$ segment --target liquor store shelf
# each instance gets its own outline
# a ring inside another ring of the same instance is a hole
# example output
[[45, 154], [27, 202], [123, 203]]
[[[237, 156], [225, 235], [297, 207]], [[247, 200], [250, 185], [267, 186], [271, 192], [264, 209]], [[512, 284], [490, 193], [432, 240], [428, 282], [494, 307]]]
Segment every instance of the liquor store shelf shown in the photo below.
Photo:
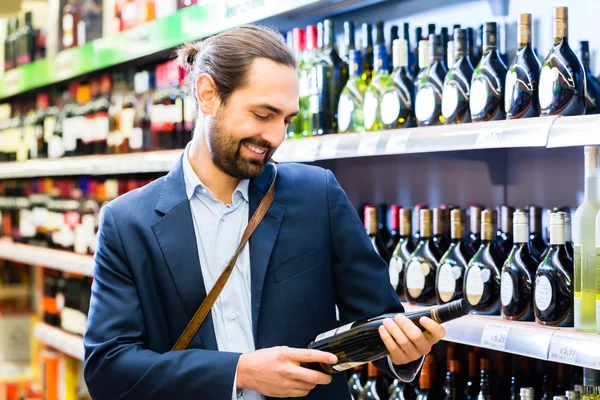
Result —
[[[545, 147], [549, 148], [600, 144], [600, 116], [595, 115], [567, 117], [541, 117], [525, 119], [462, 124], [447, 126], [425, 127], [362, 133], [339, 134], [285, 141], [275, 153], [274, 159], [279, 162], [311, 162], [319, 160], [399, 154], [455, 151], [500, 148]], [[93, 175], [98, 176], [107, 175], [146, 173], [160, 173], [169, 171], [181, 155], [182, 150], [169, 150], [138, 153], [111, 155], [100, 155], [51, 159], [30, 160], [25, 162], [0, 163], [0, 179], [23, 178], [54, 176]]]
[[[542, 326], [532, 322], [519, 322], [507, 321], [498, 316], [481, 316], [469, 315], [462, 318], [445, 323], [446, 333], [445, 341], [480, 347], [545, 360], [600, 370], [600, 335], [592, 333], [579, 333], [572, 328], [558, 328]], [[407, 311], [415, 310], [422, 308], [404, 304]]]
[[16, 243], [6, 240], [0, 240], [0, 259], [27, 264], [46, 267], [67, 272], [80, 274], [87, 276], [92, 276], [94, 265], [93, 257], [84, 255], [80, 255], [70, 252]]
[[83, 338], [69, 333], [60, 329], [51, 326], [44, 323], [39, 322], [35, 324], [34, 333], [35, 337], [41, 342], [61, 352], [79, 360], [84, 360], [84, 355]]

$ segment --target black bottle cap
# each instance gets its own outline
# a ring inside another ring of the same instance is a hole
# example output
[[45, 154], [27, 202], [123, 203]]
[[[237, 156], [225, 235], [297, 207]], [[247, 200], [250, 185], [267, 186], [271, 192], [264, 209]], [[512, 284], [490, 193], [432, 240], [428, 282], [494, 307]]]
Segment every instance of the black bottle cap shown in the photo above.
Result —
[[496, 34], [497, 32], [497, 26], [496, 22], [487, 22], [485, 25], [484, 32], [487, 33], [492, 33]]

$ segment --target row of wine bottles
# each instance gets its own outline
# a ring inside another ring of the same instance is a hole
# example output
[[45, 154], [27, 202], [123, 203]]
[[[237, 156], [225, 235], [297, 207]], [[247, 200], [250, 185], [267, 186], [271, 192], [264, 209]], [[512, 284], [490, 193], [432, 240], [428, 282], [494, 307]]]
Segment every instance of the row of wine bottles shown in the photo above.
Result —
[[582, 40], [579, 60], [568, 44], [568, 7], [556, 7], [555, 12], [555, 38], [553, 48], [541, 65], [532, 47], [532, 14], [521, 14], [519, 18], [517, 55], [509, 68], [498, 51], [497, 24], [491, 21], [481, 27], [482, 47], [480, 52], [474, 53], [474, 32], [472, 28], [462, 29], [457, 25], [450, 36], [446, 27], [437, 35], [434, 26], [429, 29], [429, 36], [421, 41], [421, 33], [417, 31], [418, 65], [408, 39], [408, 23], [404, 27], [404, 39], [398, 39], [398, 27], [392, 27], [390, 34], [391, 47], [386, 46], [382, 21], [377, 24], [374, 44], [370, 24], [363, 24], [363, 37], [355, 38], [354, 23], [345, 22], [345, 46], [348, 55], [342, 60], [336, 49], [333, 33], [333, 21], [325, 20], [323, 24], [323, 50], [316, 46], [322, 31], [313, 26], [308, 26], [305, 31], [299, 28], [294, 29], [290, 41], [299, 60], [300, 96], [301, 113], [289, 127], [288, 137], [295, 138], [330, 133], [356, 132], [398, 128], [531, 117], [541, 115], [579, 115], [600, 112], [596, 101], [600, 95], [600, 85], [590, 70], [589, 43]]
[[[463, 235], [463, 212], [459, 209], [419, 209], [419, 226], [417, 240], [413, 242], [410, 232], [411, 209], [399, 209], [398, 241], [392, 254], [377, 233], [377, 210], [373, 207], [365, 207], [365, 227], [379, 253], [390, 264], [390, 279], [400, 297], [412, 304], [422, 305], [443, 304], [462, 298], [468, 300], [474, 314], [501, 315], [510, 320], [533, 321], [546, 325], [573, 326], [573, 248], [565, 221], [571, 219], [568, 210], [552, 212], [550, 216], [549, 245], [544, 241], [539, 233], [541, 214], [537, 208], [531, 207], [536, 232], [533, 236], [529, 229], [529, 216], [527, 211], [501, 206], [501, 229], [496, 229], [496, 210], [482, 210], [474, 205], [470, 210], [472, 226], [480, 225], [480, 231]], [[450, 216], [445, 233], [444, 214]]]
[[598, 386], [586, 385], [579, 368], [572, 368], [564, 364], [544, 363], [540, 371], [536, 370], [535, 361], [529, 358], [508, 355], [504, 353], [485, 353], [479, 348], [468, 348], [465, 355], [462, 348], [452, 343], [442, 343], [426, 356], [421, 373], [414, 382], [410, 383], [390, 379], [381, 373], [372, 365], [355, 367], [350, 374], [348, 383], [352, 397], [356, 400], [378, 399], [401, 400], [532, 400], [563, 400], [563, 395], [568, 400], [593, 399], [598, 393]]

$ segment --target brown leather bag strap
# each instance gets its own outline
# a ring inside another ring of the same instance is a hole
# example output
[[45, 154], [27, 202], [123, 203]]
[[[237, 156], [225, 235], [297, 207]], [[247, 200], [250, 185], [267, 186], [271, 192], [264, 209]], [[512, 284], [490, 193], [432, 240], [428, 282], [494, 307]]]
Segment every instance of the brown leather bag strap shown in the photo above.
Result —
[[275, 166], [275, 173], [269, 189], [250, 220], [243, 234], [238, 247], [235, 253], [200, 306], [173, 347], [173, 351], [186, 349], [207, 316], [230, 276], [240, 253], [252, 234], [265, 216], [267, 211], [273, 202], [275, 189], [274, 190], [277, 173], [277, 169]]

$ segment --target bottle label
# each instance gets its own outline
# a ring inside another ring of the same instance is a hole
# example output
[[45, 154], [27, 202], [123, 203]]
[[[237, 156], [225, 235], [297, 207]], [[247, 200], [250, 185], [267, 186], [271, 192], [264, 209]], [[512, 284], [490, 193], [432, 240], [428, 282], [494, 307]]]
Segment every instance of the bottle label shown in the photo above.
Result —
[[319, 113], [320, 109], [319, 96], [317, 95], [311, 95], [309, 99], [309, 109], [311, 114], [315, 114]]
[[[558, 87], [559, 71], [556, 67], [543, 66], [540, 76], [539, 91], [539, 101], [541, 109], [545, 109], [551, 106], [553, 101], [555, 89], [557, 85]], [[564, 81], [566, 85], [571, 86], [569, 80], [565, 79]]]
[[438, 294], [440, 298], [443, 302], [449, 302], [452, 298], [456, 290], [456, 283], [455, 276], [452, 265], [448, 263], [445, 263], [440, 266], [439, 272], [437, 286], [438, 284]]
[[452, 83], [449, 83], [444, 86], [442, 97], [442, 114], [445, 119], [449, 119], [455, 112], [458, 105], [459, 94], [456, 85]]
[[351, 329], [354, 322], [347, 324], [337, 328], [330, 330], [326, 332], [322, 333], [316, 337], [315, 342], [317, 342], [328, 338], [345, 332], [350, 330]]
[[501, 280], [501, 299], [502, 305], [506, 307], [511, 303], [513, 296], [514, 286], [513, 282], [512, 277], [508, 272], [503, 272]]
[[475, 79], [474, 79], [471, 87], [470, 102], [470, 110], [473, 115], [482, 113], [484, 110], [487, 103], [488, 95], [487, 85], [485, 81], [483, 76], [479, 76]]
[[74, 20], [72, 15], [67, 13], [63, 17], [63, 47], [69, 47], [73, 46], [74, 42]]
[[517, 73], [512, 69], [508, 71], [506, 76], [505, 87], [505, 110], [508, 114], [512, 109], [513, 99], [516, 91], [518, 93], [519, 88], [517, 85]]
[[422, 86], [417, 93], [415, 103], [415, 115], [418, 121], [426, 121], [431, 118], [434, 113], [435, 109], [435, 94], [434, 89], [430, 86]]
[[361, 365], [366, 364], [366, 362], [347, 362], [349, 363], [344, 363], [331, 366], [333, 369], [339, 372], [342, 372], [346, 370], [354, 368]]
[[552, 286], [549, 280], [546, 276], [538, 276], [535, 283], [535, 302], [536, 306], [539, 310], [543, 311], [547, 310], [550, 305], [552, 301]]
[[129, 138], [133, 129], [134, 125], [135, 115], [135, 109], [131, 108], [125, 108], [121, 110], [119, 122], [120, 122], [120, 130], [124, 137], [125, 138]]
[[390, 281], [395, 290], [396, 289], [399, 283], [399, 264], [403, 261], [398, 257], [392, 257], [392, 258], [389, 265], [389, 271]]
[[467, 299], [472, 306], [476, 306], [480, 301], [483, 295], [484, 291], [484, 283], [482, 279], [481, 269], [477, 265], [469, 268], [466, 277], [466, 288]]
[[354, 110], [354, 103], [350, 95], [346, 94], [342, 94], [339, 101], [338, 108], [338, 120], [339, 128], [340, 132], [345, 132], [349, 130], [351, 123], [352, 118], [352, 114]]
[[143, 132], [142, 128], [137, 127], [139, 128], [133, 128], [131, 132], [131, 135], [129, 139], [129, 147], [134, 150], [142, 149], [143, 145]]
[[35, 221], [34, 216], [32, 210], [24, 209], [19, 211], [19, 226], [20, 234], [22, 238], [31, 238], [35, 236], [36, 232]]
[[364, 119], [364, 123], [366, 130], [370, 129], [374, 126], [376, 118], [377, 112], [377, 98], [371, 91], [366, 91], [363, 105]]
[[86, 235], [86, 227], [82, 224], [78, 224], [75, 228], [75, 238], [74, 249], [75, 253], [80, 254], [87, 254], [88, 246], [88, 238]]
[[[406, 284], [410, 297], [416, 298], [420, 296], [425, 286], [425, 276], [429, 273], [430, 268], [428, 264], [424, 262], [422, 263], [418, 260], [413, 260], [408, 264], [406, 274]], [[425, 271], [427, 274], [424, 274]]]
[[392, 91], [384, 94], [381, 101], [381, 107], [380, 114], [382, 122], [387, 125], [391, 125], [395, 123], [399, 116], [401, 108], [400, 98], [396, 92]]

